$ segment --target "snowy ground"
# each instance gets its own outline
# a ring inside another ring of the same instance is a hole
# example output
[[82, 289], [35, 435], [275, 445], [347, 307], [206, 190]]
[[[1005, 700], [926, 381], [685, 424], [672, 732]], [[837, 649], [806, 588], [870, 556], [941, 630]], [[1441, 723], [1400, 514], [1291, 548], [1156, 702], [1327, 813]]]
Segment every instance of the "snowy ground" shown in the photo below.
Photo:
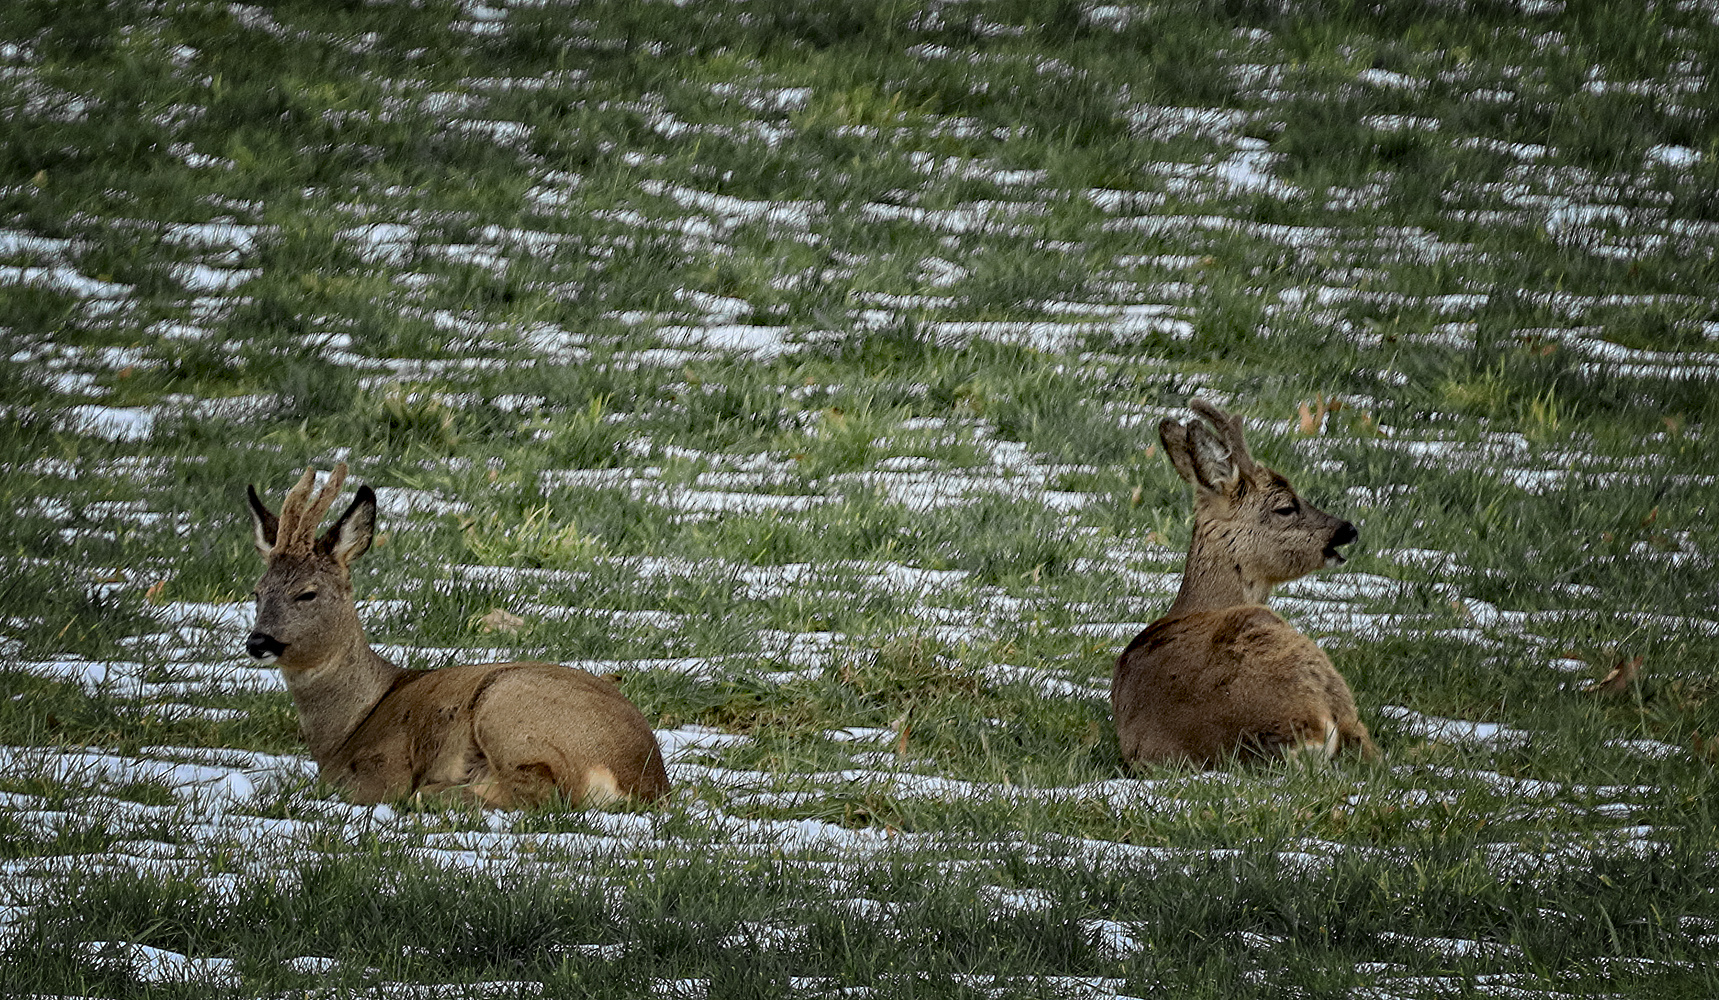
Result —
[[[379, 995], [932, 996], [1684, 996], [1712, 992], [1719, 905], [1711, 880], [1719, 619], [1712, 511], [1719, 302], [1713, 293], [1712, 9], [1684, 3], [1650, 27], [1563, 3], [1318, 18], [1163, 6], [1048, 8], [969, 0], [914, 9], [746, 4], [369, 6], [342, 14], [235, 4], [190, 11], [121, 4], [63, 21], [39, 4], [0, 37], [1, 117], [17, 128], [0, 181], [6, 600], [0, 619], [0, 904], [8, 958], [42, 995], [285, 995], [324, 986]], [[343, 460], [380, 492], [384, 538], [359, 571], [361, 611], [380, 650], [411, 666], [531, 656], [614, 674], [658, 725], [677, 792], [662, 808], [583, 813], [351, 807], [314, 778], [278, 674], [240, 656], [256, 562], [241, 508], [244, 482], [276, 498], [300, 468]], [[1108, 723], [1109, 662], [1174, 595], [1188, 530], [1185, 492], [1151, 442], [1194, 393], [1243, 413], [1259, 454], [1363, 533], [1351, 565], [1281, 587], [1273, 606], [1330, 649], [1386, 753], [1382, 764], [1207, 774], [1123, 771]], [[1595, 682], [1635, 659], [1642, 672], [1613, 693]]]

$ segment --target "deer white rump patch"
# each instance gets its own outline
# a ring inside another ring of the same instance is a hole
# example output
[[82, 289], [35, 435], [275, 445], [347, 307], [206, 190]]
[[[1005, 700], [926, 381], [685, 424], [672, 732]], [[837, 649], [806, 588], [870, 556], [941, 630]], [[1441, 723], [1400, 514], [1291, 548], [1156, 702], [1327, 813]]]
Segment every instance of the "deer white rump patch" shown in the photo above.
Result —
[[612, 770], [602, 765], [595, 765], [585, 773], [585, 787], [582, 804], [599, 806], [624, 799], [625, 797]]

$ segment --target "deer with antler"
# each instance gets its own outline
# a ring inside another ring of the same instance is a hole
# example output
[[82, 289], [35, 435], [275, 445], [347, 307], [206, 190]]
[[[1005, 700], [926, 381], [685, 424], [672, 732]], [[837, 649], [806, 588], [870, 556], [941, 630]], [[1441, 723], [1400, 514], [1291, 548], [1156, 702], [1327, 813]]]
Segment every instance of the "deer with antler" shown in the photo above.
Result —
[[1245, 444], [1241, 420], [1200, 399], [1189, 406], [1208, 423], [1162, 421], [1159, 440], [1179, 476], [1194, 486], [1195, 524], [1180, 589], [1168, 611], [1133, 639], [1117, 660], [1112, 683], [1112, 704], [1123, 757], [1131, 764], [1184, 762], [1207, 768], [1236, 757], [1268, 758], [1306, 751], [1328, 758], [1349, 747], [1374, 757], [1378, 751], [1357, 715], [1350, 689], [1319, 646], [1264, 605], [1272, 586], [1345, 561], [1338, 549], [1359, 537], [1354, 526], [1303, 501], [1283, 476], [1255, 462]]
[[343, 462], [312, 498], [316, 469], [308, 469], [287, 495], [277, 518], [251, 488], [247, 490], [256, 546], [267, 566], [255, 589], [257, 620], [245, 646], [255, 660], [280, 667], [300, 717], [302, 731], [321, 774], [361, 804], [446, 791], [489, 807], [516, 808], [540, 803], [558, 794], [573, 802], [595, 803], [626, 797], [653, 800], [667, 794], [668, 781], [660, 749], [646, 719], [611, 681], [559, 664], [532, 662], [473, 664], [418, 671], [403, 670], [371, 649], [357, 615], [349, 567], [371, 544], [376, 518], [376, 493], [362, 484], [351, 504], [319, 538], [316, 531], [347, 477]]

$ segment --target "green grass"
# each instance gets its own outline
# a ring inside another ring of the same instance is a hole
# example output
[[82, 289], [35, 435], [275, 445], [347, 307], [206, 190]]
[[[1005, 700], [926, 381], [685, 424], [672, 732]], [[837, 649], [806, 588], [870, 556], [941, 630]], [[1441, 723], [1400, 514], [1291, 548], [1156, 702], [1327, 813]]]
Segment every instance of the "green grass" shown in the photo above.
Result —
[[[1719, 917], [1708, 885], [1719, 730], [1715, 454], [1714, 63], [1719, 35], [1698, 7], [1207, 4], [626, 2], [531, 6], [12, 4], [0, 42], [0, 732], [0, 848], [14, 876], [0, 946], [22, 994], [179, 997], [496, 983], [500, 996], [661, 996], [686, 979], [710, 996], [1017, 996], [1701, 995], [1711, 993]], [[279, 681], [242, 669], [243, 603], [258, 572], [243, 486], [275, 500], [304, 467], [340, 460], [382, 493], [381, 535], [355, 573], [367, 631], [416, 667], [476, 658], [549, 658], [612, 674], [659, 728], [713, 741], [674, 758], [678, 796], [660, 807], [481, 815], [447, 802], [358, 811], [302, 771], [259, 756], [305, 753]], [[1204, 393], [1246, 416], [1254, 452], [1362, 533], [1352, 563], [1278, 598], [1330, 651], [1386, 755], [1381, 763], [1126, 773], [1103, 696], [1116, 650], [1166, 606], [1189, 534], [1187, 493], [1155, 446], [1157, 421]], [[1518, 730], [1520, 742], [1432, 738], [1385, 707]], [[90, 943], [127, 942], [218, 962], [183, 981]], [[1612, 698], [1583, 687], [1637, 655], [1642, 674]], [[1316, 437], [1298, 432], [1300, 407], [1338, 400]], [[142, 411], [146, 433], [100, 429]]]

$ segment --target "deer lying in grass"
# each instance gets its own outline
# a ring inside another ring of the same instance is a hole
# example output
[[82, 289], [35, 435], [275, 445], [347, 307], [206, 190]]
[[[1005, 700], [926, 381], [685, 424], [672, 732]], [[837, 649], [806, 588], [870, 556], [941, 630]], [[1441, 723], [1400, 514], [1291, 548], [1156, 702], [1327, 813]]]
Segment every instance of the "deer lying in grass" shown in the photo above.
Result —
[[407, 672], [376, 653], [365, 638], [355, 606], [349, 567], [371, 544], [376, 514], [375, 493], [361, 484], [351, 505], [319, 539], [314, 533], [345, 479], [346, 466], [341, 463], [312, 500], [315, 469], [308, 469], [286, 497], [278, 518], [248, 489], [256, 545], [267, 567], [255, 590], [258, 615], [246, 649], [259, 663], [279, 665], [300, 715], [302, 731], [321, 774], [361, 804], [450, 790], [492, 807], [520, 807], [540, 803], [558, 792], [573, 802], [597, 803], [629, 796], [654, 801], [669, 790], [661, 751], [646, 720], [612, 683], [581, 670], [550, 663], [524, 662], [465, 665]]
[[1328, 758], [1342, 748], [1356, 748], [1369, 758], [1378, 752], [1357, 714], [1349, 688], [1319, 646], [1262, 604], [1272, 586], [1345, 561], [1338, 549], [1359, 537], [1353, 525], [1301, 501], [1285, 477], [1254, 462], [1244, 443], [1242, 421], [1199, 399], [1189, 405], [1212, 426], [1164, 420], [1159, 427], [1162, 444], [1177, 472], [1195, 488], [1195, 524], [1180, 591], [1167, 613], [1135, 637], [1118, 659], [1113, 676], [1112, 702], [1123, 758], [1131, 764], [1185, 762], [1208, 768], [1238, 755], [1265, 758], [1308, 750]]

